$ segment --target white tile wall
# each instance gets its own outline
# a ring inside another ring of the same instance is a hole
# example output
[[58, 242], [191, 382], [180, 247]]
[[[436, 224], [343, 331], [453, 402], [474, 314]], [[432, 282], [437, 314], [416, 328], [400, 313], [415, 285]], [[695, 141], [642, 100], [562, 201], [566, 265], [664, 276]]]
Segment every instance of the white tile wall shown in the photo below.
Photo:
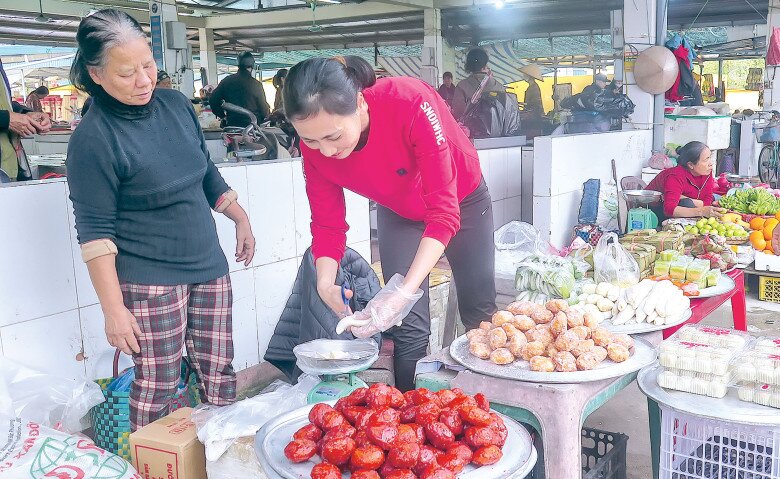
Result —
[[295, 221], [293, 199], [292, 162], [280, 162], [261, 165], [246, 166], [249, 189], [248, 195], [250, 200], [250, 219], [257, 246], [257, 251], [254, 262], [255, 266], [264, 265], [296, 257], [296, 243], [290, 239], [294, 237], [295, 227]]
[[0, 243], [4, 252], [0, 261], [0, 327], [70, 310], [75, 310], [77, 306], [74, 269], [64, 181], [51, 182], [30, 188], [20, 185], [3, 188], [1, 217], [3, 225], [0, 229]]
[[507, 149], [507, 180], [508, 180], [506, 197], [510, 198], [522, 195], [522, 148], [519, 147], [515, 148]]
[[98, 297], [92, 285], [88, 270], [85, 264], [81, 258], [81, 252], [75, 227], [75, 218], [72, 203], [69, 198], [69, 188], [65, 182], [67, 203], [70, 243], [72, 253], [78, 306], [81, 307], [98, 304]]
[[255, 281], [255, 296], [257, 327], [257, 340], [260, 359], [264, 356], [271, 336], [292, 290], [298, 267], [297, 258], [292, 259], [261, 266], [254, 269]]
[[[104, 328], [104, 318], [100, 305], [94, 305], [79, 309], [82, 339], [83, 343], [87, 378], [93, 379], [113, 377], [113, 358], [115, 349], [107, 341]], [[118, 370], [121, 371], [133, 365], [132, 359], [123, 353], [120, 357]]]
[[256, 317], [255, 284], [255, 272], [251, 269], [231, 272], [231, 281], [233, 288], [233, 329], [236, 334], [233, 335], [234, 349], [234, 357], [233, 366], [237, 372], [260, 362], [257, 334], [258, 327]]
[[292, 163], [295, 228], [295, 235], [296, 251], [298, 256], [302, 256], [311, 245], [312, 239], [310, 226], [311, 220], [311, 212], [305, 188], [305, 179], [303, 174], [301, 161]]
[[[232, 272], [247, 268], [243, 263], [236, 263], [235, 258], [236, 237], [235, 234], [235, 223], [224, 215], [220, 213], [212, 212], [215, 219], [219, 240], [225, 255], [228, 261], [230, 271]], [[247, 168], [243, 166], [220, 167], [220, 172], [227, 183], [238, 195], [238, 202], [245, 210], [251, 219], [248, 183], [247, 182]], [[257, 239], [258, 232], [253, 231]]]
[[346, 220], [350, 227], [347, 233], [347, 243], [352, 243], [370, 240], [370, 224], [365, 220], [369, 215], [369, 201], [365, 198], [349, 191], [345, 191], [345, 198], [347, 211]]
[[39, 371], [51, 373], [74, 379], [84, 377], [85, 371], [84, 362], [77, 360], [77, 356], [82, 350], [82, 338], [78, 310], [72, 310], [4, 327], [0, 330], [4, 355], [9, 358], [21, 364]]

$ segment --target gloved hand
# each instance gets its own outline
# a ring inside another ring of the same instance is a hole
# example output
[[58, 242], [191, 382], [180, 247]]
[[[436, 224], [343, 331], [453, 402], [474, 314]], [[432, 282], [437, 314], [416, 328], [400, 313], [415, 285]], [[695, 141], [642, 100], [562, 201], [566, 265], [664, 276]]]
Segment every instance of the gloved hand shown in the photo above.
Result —
[[423, 296], [423, 291], [419, 288], [413, 295], [403, 290], [403, 276], [396, 274], [374, 298], [370, 300], [366, 307], [352, 315], [341, 320], [335, 330], [339, 334], [350, 327], [353, 335], [358, 338], [369, 338], [394, 326], [399, 326], [415, 304]]

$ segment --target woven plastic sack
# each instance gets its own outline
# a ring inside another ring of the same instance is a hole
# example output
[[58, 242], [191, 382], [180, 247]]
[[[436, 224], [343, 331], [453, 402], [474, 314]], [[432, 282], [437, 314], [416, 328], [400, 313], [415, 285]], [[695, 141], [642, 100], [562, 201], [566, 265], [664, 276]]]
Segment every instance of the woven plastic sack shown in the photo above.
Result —
[[638, 283], [640, 278], [640, 272], [638, 264], [635, 260], [618, 241], [618, 236], [614, 233], [607, 233], [602, 236], [598, 243], [594, 252], [594, 269], [595, 273], [594, 278], [596, 283], [606, 282], [620, 286], [625, 287]]
[[127, 461], [94, 445], [90, 440], [84, 437], [71, 435], [16, 417], [0, 414], [0, 434], [5, 444], [0, 451], [0, 476], [4, 479], [86, 478], [93, 479], [141, 479], [141, 477]]

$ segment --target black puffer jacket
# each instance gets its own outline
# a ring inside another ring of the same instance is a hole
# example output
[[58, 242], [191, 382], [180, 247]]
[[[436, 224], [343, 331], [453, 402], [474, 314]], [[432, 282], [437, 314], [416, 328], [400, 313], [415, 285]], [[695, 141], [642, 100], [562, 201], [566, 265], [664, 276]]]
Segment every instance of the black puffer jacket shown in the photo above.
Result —
[[[286, 304], [271, 340], [264, 358], [282, 371], [293, 381], [301, 372], [295, 368], [295, 357], [292, 350], [295, 346], [316, 339], [355, 339], [350, 333], [338, 335], [334, 332], [340, 317], [323, 302], [317, 291], [315, 266], [310, 248], [304, 256], [295, 281], [291, 295]], [[350, 306], [353, 311], [362, 310], [381, 288], [379, 280], [367, 261], [354, 250], [347, 248], [337, 275], [336, 284], [342, 284], [346, 278], [354, 294]]]

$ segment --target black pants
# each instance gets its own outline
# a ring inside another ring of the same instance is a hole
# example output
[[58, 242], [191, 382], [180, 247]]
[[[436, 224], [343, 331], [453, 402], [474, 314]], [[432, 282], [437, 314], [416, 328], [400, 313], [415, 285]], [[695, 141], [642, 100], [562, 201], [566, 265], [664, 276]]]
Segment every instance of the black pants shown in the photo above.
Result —
[[[489, 319], [497, 309], [495, 303], [496, 295], [494, 273], [493, 215], [490, 194], [483, 179], [477, 189], [461, 202], [461, 228], [446, 247], [446, 255], [450, 264], [457, 289], [459, 311], [463, 322], [467, 329], [477, 328], [480, 322]], [[426, 355], [430, 334], [429, 285], [427, 277], [421, 286], [424, 293], [400, 327], [395, 327], [384, 333], [393, 339], [395, 344], [394, 362], [396, 386], [403, 391], [414, 389], [414, 374], [416, 362]], [[406, 275], [416, 254], [425, 227], [424, 223], [409, 220], [380, 205], [378, 209], [378, 236], [380, 257], [384, 279], [388, 280], [396, 273]]]
[[[651, 211], [655, 213], [658, 219], [659, 225], [659, 229], [662, 222], [670, 218], [665, 215], [664, 210], [664, 206], [663, 202], [650, 206]], [[688, 198], [681, 198], [679, 201], [678, 206], [692, 208], [696, 207], [693, 200]]]

